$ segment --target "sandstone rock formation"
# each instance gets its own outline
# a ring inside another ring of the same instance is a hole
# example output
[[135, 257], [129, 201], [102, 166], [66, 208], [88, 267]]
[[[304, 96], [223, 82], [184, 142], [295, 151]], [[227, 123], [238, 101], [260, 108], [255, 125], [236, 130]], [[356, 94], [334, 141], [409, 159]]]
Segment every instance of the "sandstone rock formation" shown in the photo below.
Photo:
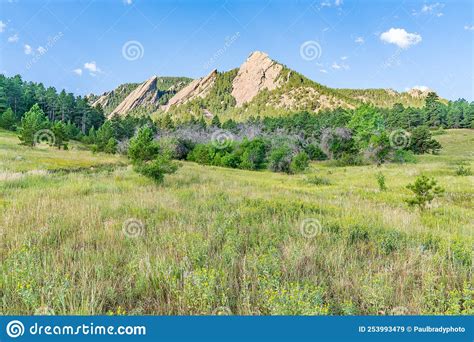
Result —
[[428, 88], [423, 88], [421, 89], [416, 87], [408, 90], [407, 93], [411, 96], [416, 98], [425, 97], [426, 97], [431, 90]]
[[166, 111], [173, 105], [180, 105], [185, 103], [197, 97], [204, 98], [209, 92], [214, 84], [217, 74], [217, 70], [213, 69], [207, 76], [194, 80], [182, 89], [171, 98], [166, 105], [161, 107]]
[[99, 105], [103, 108], [107, 106], [108, 106], [109, 103], [114, 91], [109, 91], [111, 92], [106, 92], [102, 94], [99, 98], [92, 103], [92, 106], [95, 107]]
[[281, 65], [269, 58], [267, 54], [259, 51], [254, 51], [241, 66], [236, 76], [233, 81], [233, 87], [232, 94], [236, 100], [236, 105], [239, 107], [245, 103], [251, 101], [258, 93], [260, 91], [264, 89], [272, 90], [278, 87], [277, 79], [283, 67]]
[[120, 115], [125, 114], [131, 110], [140, 106], [148, 105], [156, 103], [158, 98], [157, 85], [158, 76], [154, 76], [149, 79], [140, 85], [127, 96], [110, 114], [109, 117], [111, 117], [117, 114]]

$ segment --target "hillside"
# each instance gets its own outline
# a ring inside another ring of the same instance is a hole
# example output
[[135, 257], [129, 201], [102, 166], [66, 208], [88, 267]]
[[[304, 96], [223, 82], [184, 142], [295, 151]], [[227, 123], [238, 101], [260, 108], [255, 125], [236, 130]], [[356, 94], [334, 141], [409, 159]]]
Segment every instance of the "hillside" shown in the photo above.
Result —
[[[212, 71], [207, 75], [192, 81], [188, 79], [177, 79], [167, 83], [168, 88], [159, 86], [159, 80], [164, 78], [153, 77], [137, 87], [126, 96], [121, 97], [122, 102], [107, 114], [125, 114], [139, 111], [151, 113], [155, 111], [159, 117], [164, 112], [170, 113], [173, 117], [183, 119], [192, 116], [198, 117], [202, 115], [209, 117], [217, 114], [224, 117], [239, 119], [257, 115], [268, 116], [282, 115], [296, 111], [308, 111], [313, 112], [340, 107], [345, 108], [353, 108], [364, 103], [371, 103], [380, 107], [391, 107], [396, 103], [401, 103], [406, 106], [421, 107], [428, 92], [414, 89], [406, 92], [399, 92], [389, 89], [336, 89], [327, 87], [311, 80], [271, 58], [263, 52], [254, 51], [240, 67], [226, 72]], [[107, 93], [94, 103], [104, 102], [109, 97]], [[125, 94], [117, 89], [116, 93]]]

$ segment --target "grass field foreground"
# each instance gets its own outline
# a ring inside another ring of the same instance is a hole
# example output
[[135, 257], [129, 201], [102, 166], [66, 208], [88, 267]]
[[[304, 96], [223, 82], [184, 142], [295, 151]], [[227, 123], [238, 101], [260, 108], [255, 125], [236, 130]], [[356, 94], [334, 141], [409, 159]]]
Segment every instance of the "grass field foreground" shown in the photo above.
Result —
[[[462, 163], [474, 170], [474, 130], [450, 130], [436, 137], [444, 147], [440, 155], [417, 156], [417, 163], [335, 168], [328, 162], [313, 163], [308, 173], [292, 176], [267, 172], [257, 172], [203, 166], [185, 162], [175, 175], [167, 176], [162, 187], [134, 173], [124, 158], [85, 151], [77, 143], [67, 152], [45, 147], [31, 149], [19, 145], [16, 135], [0, 131], [0, 217], [1, 237], [0, 312], [7, 314], [53, 313], [60, 314], [283, 314], [474, 314], [473, 262], [474, 226], [474, 176], [456, 176], [456, 167]], [[436, 179], [446, 192], [425, 213], [409, 208], [404, 200], [411, 196], [406, 186], [422, 173]], [[385, 177], [388, 190], [380, 191], [375, 178], [380, 171]]]

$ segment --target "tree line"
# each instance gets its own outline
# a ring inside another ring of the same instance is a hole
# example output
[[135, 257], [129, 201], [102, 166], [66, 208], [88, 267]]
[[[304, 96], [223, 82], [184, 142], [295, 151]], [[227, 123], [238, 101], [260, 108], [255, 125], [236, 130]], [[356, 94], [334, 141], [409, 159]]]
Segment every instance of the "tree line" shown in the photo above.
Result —
[[104, 113], [100, 107], [92, 107], [89, 103], [87, 97], [76, 96], [63, 90], [59, 92], [53, 87], [46, 88], [42, 83], [28, 82], [23, 81], [20, 75], [10, 77], [6, 77], [0, 74], [0, 126], [7, 129], [14, 130], [20, 123], [24, 116], [36, 103], [46, 116], [49, 121], [53, 122], [60, 121], [65, 124], [69, 123], [78, 129], [78, 133], [86, 134], [91, 127], [98, 129], [105, 121]]

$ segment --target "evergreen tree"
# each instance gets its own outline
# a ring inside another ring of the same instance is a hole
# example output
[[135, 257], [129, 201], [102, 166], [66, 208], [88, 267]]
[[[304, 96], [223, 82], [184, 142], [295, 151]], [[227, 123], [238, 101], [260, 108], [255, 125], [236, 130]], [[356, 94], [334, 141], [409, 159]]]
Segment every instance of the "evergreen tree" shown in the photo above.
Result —
[[7, 98], [4, 87], [2, 86], [0, 86], [0, 114], [4, 113], [7, 109], [8, 107]]
[[0, 127], [1, 127], [8, 130], [13, 130], [15, 129], [16, 119], [15, 121], [15, 116], [11, 108], [9, 108], [2, 114], [0, 114]]
[[59, 121], [56, 121], [52, 126], [52, 128], [51, 128], [55, 138], [54, 142], [54, 146], [56, 146], [60, 150], [62, 146], [65, 150], [67, 147], [67, 141], [69, 140], [68, 137], [66, 130], [66, 126], [63, 122]]
[[19, 139], [23, 145], [34, 147], [37, 142], [35, 140], [35, 136], [38, 131], [47, 127], [48, 121], [44, 113], [41, 109], [38, 104], [35, 104], [24, 116], [21, 121], [21, 125], [19, 131]]

